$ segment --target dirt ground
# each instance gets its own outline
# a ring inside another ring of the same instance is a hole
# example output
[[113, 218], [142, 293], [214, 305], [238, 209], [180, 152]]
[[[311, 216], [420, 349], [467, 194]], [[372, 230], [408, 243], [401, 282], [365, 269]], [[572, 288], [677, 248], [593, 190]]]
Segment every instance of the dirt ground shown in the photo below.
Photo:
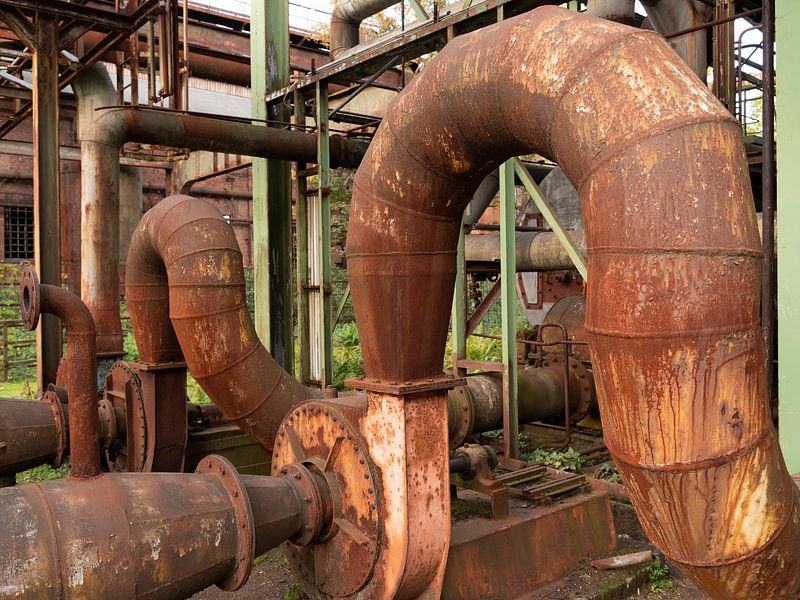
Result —
[[[670, 569], [670, 579], [672, 583], [672, 589], [655, 592], [651, 592], [647, 583], [632, 586], [624, 592], [615, 592], [609, 582], [615, 583], [623, 581], [628, 578], [636, 580], [636, 569], [626, 570], [597, 572], [587, 565], [583, 565], [569, 577], [527, 597], [527, 600], [611, 600], [626, 598], [633, 598], [637, 600], [705, 600], [705, 596], [689, 581], [680, 575], [674, 568]], [[213, 587], [191, 597], [195, 600], [304, 600], [306, 597], [299, 586], [294, 583], [294, 577], [279, 549], [267, 554], [254, 568], [249, 581], [241, 590], [231, 593]]]

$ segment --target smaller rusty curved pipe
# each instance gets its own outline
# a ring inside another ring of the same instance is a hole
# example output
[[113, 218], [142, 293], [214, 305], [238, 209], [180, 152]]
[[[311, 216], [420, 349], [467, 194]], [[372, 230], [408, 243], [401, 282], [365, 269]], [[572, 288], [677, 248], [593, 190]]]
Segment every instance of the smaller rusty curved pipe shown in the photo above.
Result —
[[142, 361], [156, 363], [186, 360], [190, 372], [221, 410], [226, 419], [253, 435], [264, 448], [271, 450], [276, 432], [284, 416], [296, 403], [316, 396], [314, 391], [301, 385], [278, 365], [258, 339], [246, 305], [244, 274], [241, 253], [233, 230], [216, 208], [207, 202], [186, 196], [172, 196], [163, 200], [145, 214], [133, 236], [127, 262], [126, 287], [131, 324]]
[[42, 313], [52, 314], [58, 317], [66, 328], [67, 338], [67, 388], [70, 394], [69, 417], [69, 436], [72, 476], [78, 478], [91, 478], [100, 474], [99, 441], [99, 427], [97, 407], [96, 346], [96, 329], [91, 313], [79, 297], [65, 289], [47, 284], [40, 284], [34, 270], [27, 266], [22, 273], [20, 288], [22, 316], [26, 330], [34, 330]]

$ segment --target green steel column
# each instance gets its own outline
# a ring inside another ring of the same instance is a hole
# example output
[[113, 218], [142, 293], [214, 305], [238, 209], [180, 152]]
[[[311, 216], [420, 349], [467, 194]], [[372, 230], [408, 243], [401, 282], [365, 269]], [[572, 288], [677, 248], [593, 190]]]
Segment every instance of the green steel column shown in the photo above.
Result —
[[777, 179], [778, 331], [779, 428], [781, 445], [789, 472], [796, 473], [800, 471], [800, 370], [800, 266], [800, 200], [800, 169], [796, 168], [800, 161], [800, 71], [792, 60], [800, 55], [800, 4], [795, 0], [776, 0], [777, 94]]
[[[259, 337], [269, 345], [273, 357], [289, 372], [293, 371], [293, 338], [291, 256], [292, 239], [291, 230], [290, 164], [285, 161], [255, 159], [253, 163], [253, 214], [254, 282], [256, 306], [256, 327]], [[273, 127], [289, 121], [288, 109], [283, 102], [267, 107], [264, 99], [266, 92], [289, 86], [288, 0], [253, 0], [251, 8], [251, 84], [253, 103], [253, 118], [273, 120]]]
[[514, 163], [513, 159], [503, 163], [500, 168], [500, 190], [501, 212], [500, 216], [501, 298], [502, 349], [503, 371], [503, 417], [505, 457], [519, 458], [519, 450], [517, 391], [516, 311], [516, 257], [515, 250], [516, 228], [515, 190]]
[[332, 349], [331, 306], [332, 283], [331, 278], [330, 208], [330, 164], [329, 155], [328, 88], [326, 82], [316, 82], [317, 124], [318, 186], [315, 219], [315, 233], [317, 237], [317, 255], [313, 258], [317, 266], [318, 299], [317, 308], [318, 337], [320, 364], [320, 384], [322, 389], [331, 384], [333, 379]]
[[[297, 185], [296, 216], [296, 247], [297, 257], [296, 268], [297, 290], [297, 326], [299, 367], [297, 375], [301, 382], [308, 383], [310, 379], [310, 341], [308, 292], [309, 278], [307, 178], [305, 170], [308, 166], [304, 163], [297, 163], [296, 168]], [[294, 124], [305, 125], [306, 116], [305, 105], [305, 99], [299, 91], [294, 92]]]
[[455, 282], [452, 315], [451, 335], [453, 368], [454, 376], [463, 376], [467, 373], [465, 369], [457, 368], [456, 364], [458, 360], [466, 359], [467, 355], [466, 338], [466, 294], [464, 240], [465, 235], [462, 217], [461, 228], [457, 249], [456, 277]]

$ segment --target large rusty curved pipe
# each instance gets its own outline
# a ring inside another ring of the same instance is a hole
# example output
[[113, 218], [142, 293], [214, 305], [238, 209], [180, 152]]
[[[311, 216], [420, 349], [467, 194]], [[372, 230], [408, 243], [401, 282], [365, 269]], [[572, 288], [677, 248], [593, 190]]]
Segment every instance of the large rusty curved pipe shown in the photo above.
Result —
[[556, 160], [579, 190], [586, 229], [590, 272], [587, 321], [607, 443], [629, 487], [635, 508], [650, 539], [713, 598], [797, 598], [800, 593], [800, 529], [793, 482], [786, 471], [765, 400], [759, 317], [760, 245], [740, 126], [659, 35], [546, 6], [450, 42], [398, 98], [383, 121], [355, 178], [348, 241], [349, 275], [368, 377], [396, 381], [435, 377], [441, 370], [455, 271], [454, 257], [462, 209], [483, 177], [508, 157], [535, 152]]
[[133, 237], [127, 260], [126, 289], [131, 323], [141, 360], [158, 364], [185, 359], [190, 372], [221, 410], [227, 419], [255, 437], [264, 448], [271, 450], [275, 434], [284, 416], [299, 402], [314, 396], [314, 392], [300, 384], [274, 361], [257, 336], [247, 308], [241, 252], [232, 228], [212, 204], [186, 196], [172, 196], [163, 200], [145, 214]]

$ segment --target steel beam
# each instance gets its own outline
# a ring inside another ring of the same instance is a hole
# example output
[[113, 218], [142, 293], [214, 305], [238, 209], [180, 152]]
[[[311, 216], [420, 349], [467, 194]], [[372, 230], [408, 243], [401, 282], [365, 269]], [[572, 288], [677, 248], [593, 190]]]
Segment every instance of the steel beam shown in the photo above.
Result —
[[311, 351], [319, 354], [319, 382], [322, 389], [331, 384], [333, 379], [331, 308], [332, 283], [331, 276], [330, 211], [330, 170], [329, 147], [328, 94], [327, 83], [317, 82], [316, 94], [318, 149], [318, 184], [317, 195], [313, 213], [310, 217], [314, 219], [315, 223], [313, 228], [316, 238], [314, 245], [316, 252], [311, 259], [315, 265], [312, 275], [311, 286], [316, 285], [316, 307], [317, 334], [316, 347]]
[[502, 357], [503, 367], [503, 422], [505, 458], [519, 458], [519, 451], [517, 391], [516, 309], [516, 212], [514, 171], [515, 163], [513, 158], [500, 166], [500, 190], [501, 290]]
[[[296, 243], [297, 255], [296, 260], [297, 306], [298, 368], [297, 376], [302, 383], [307, 384], [310, 380], [310, 318], [308, 293], [309, 281], [309, 224], [307, 187], [306, 163], [296, 163]], [[305, 125], [306, 120], [305, 97], [297, 90], [294, 94], [294, 109], [293, 122], [298, 125]]]
[[85, 22], [115, 31], [130, 31], [133, 21], [131, 16], [83, 4], [79, 5], [61, 0], [48, 0], [44, 3], [40, 0], [0, 0], [0, 7], [13, 7], [19, 9], [31, 10], [43, 15], [48, 15], [59, 19], [70, 18]]
[[[34, 194], [34, 249], [36, 270], [42, 283], [60, 286], [61, 279], [59, 208], [59, 108], [57, 18], [38, 12], [34, 18], [33, 95], [33, 134], [34, 156], [33, 180]], [[48, 384], [56, 382], [56, 374], [61, 354], [61, 324], [56, 316], [44, 314], [36, 331], [37, 361], [37, 377], [39, 389], [45, 390]]]
[[461, 228], [458, 241], [456, 261], [456, 273], [452, 314], [451, 329], [452, 357], [454, 377], [466, 376], [466, 369], [458, 367], [459, 361], [467, 359], [467, 346], [466, 293], [466, 281], [465, 276], [466, 270], [464, 246], [465, 242], [464, 222], [462, 217]]
[[555, 212], [544, 197], [541, 191], [524, 165], [519, 159], [513, 159], [514, 171], [545, 220], [561, 242], [584, 280], [587, 280], [588, 267], [586, 258], [583, 252], [575, 243]]
[[800, 361], [800, 237], [796, 234], [800, 226], [800, 205], [797, 201], [797, 191], [800, 187], [800, 171], [796, 168], [800, 155], [800, 116], [796, 108], [800, 103], [800, 72], [790, 58], [800, 56], [800, 4], [794, 0], [776, 0], [776, 44], [785, 60], [777, 62], [777, 74], [780, 84], [777, 88], [777, 167], [780, 174], [777, 183], [778, 223], [777, 232], [778, 254], [778, 340], [779, 422], [780, 442], [789, 473], [797, 473], [800, 469], [800, 410], [800, 371], [797, 367]]

